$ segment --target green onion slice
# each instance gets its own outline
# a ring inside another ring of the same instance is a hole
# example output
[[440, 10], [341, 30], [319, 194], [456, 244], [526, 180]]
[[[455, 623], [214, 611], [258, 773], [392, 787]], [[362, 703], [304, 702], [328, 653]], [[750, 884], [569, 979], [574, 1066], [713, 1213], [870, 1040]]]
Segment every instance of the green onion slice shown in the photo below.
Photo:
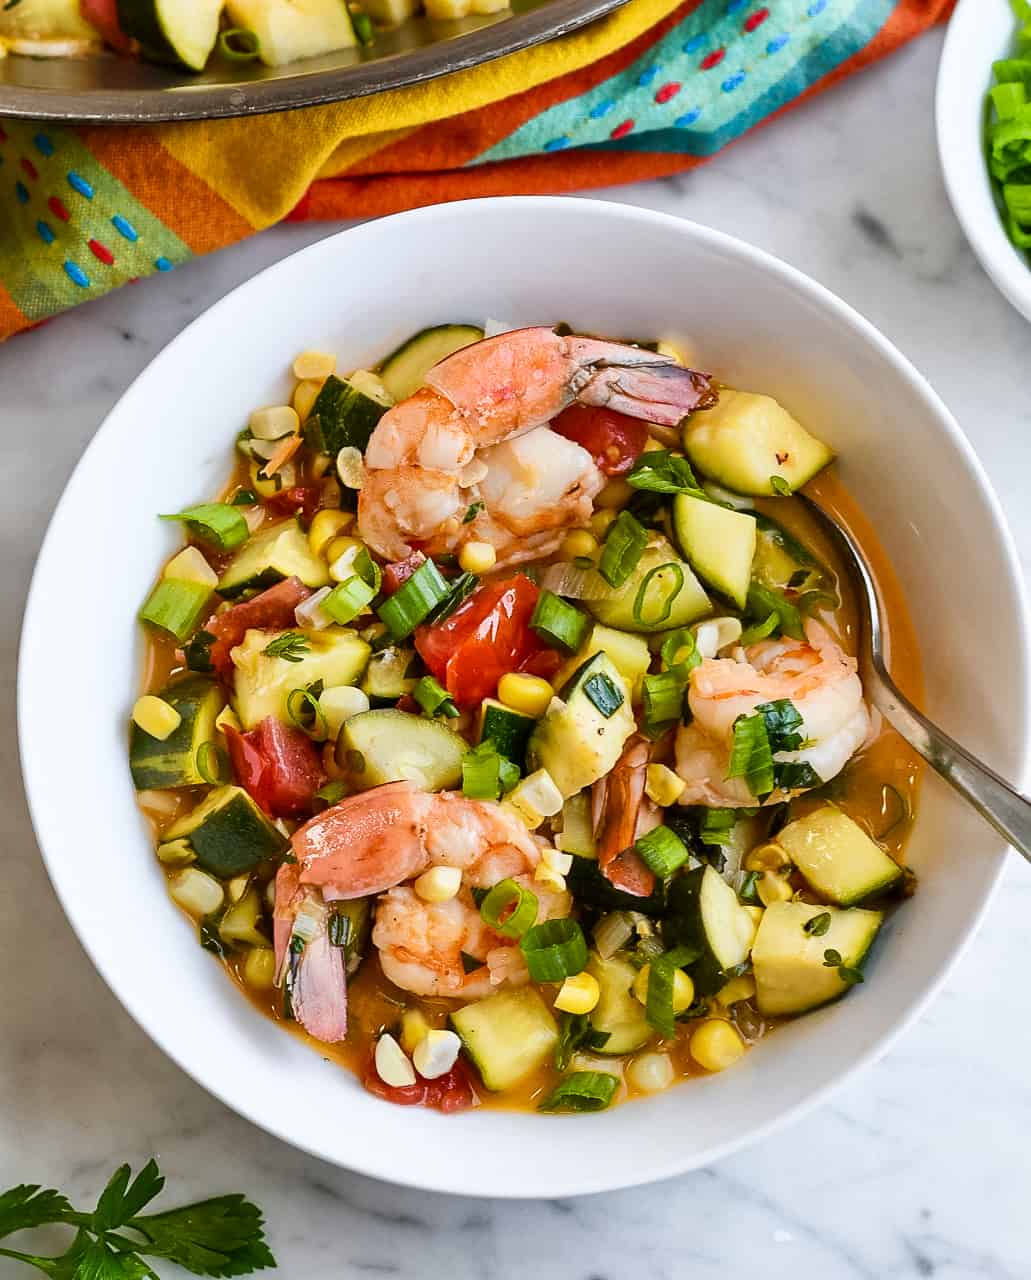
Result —
[[776, 787], [783, 790], [806, 789], [820, 786], [823, 780], [809, 763], [804, 761], [795, 762], [774, 762], [774, 782]]
[[[683, 567], [674, 561], [651, 568], [645, 576], [638, 589], [633, 606], [634, 622], [650, 627], [659, 627], [670, 617], [676, 599], [684, 585], [685, 579]], [[652, 588], [653, 578], [657, 584]], [[653, 596], [649, 600], [650, 590]]]
[[195, 537], [221, 551], [230, 551], [245, 542], [249, 535], [249, 528], [242, 514], [233, 505], [222, 503], [208, 503], [189, 508], [174, 514], [164, 514], [158, 517], [163, 520], [183, 522]]
[[491, 888], [482, 901], [479, 908], [481, 918], [495, 933], [508, 938], [521, 938], [535, 922], [538, 909], [538, 899], [533, 892], [521, 886], [508, 877]]
[[647, 737], [656, 738], [681, 720], [684, 708], [684, 699], [688, 684], [687, 672], [680, 666], [666, 671], [642, 677], [642, 728]]
[[639, 838], [633, 847], [651, 871], [659, 878], [666, 879], [687, 862], [689, 856], [689, 850], [673, 830], [664, 825], [660, 825]]
[[696, 646], [696, 638], [694, 632], [687, 628], [678, 628], [665, 636], [660, 649], [660, 656], [665, 667], [669, 670], [680, 666], [687, 674], [702, 661]]
[[442, 575], [432, 559], [426, 559], [401, 586], [397, 591], [380, 605], [377, 611], [382, 621], [386, 624], [395, 640], [405, 639], [451, 594], [452, 586]]
[[466, 753], [462, 758], [463, 794], [469, 798], [495, 800], [515, 786], [520, 776], [520, 769], [516, 764], [499, 753], [492, 740], [488, 739]]
[[772, 610], [765, 620], [744, 629], [738, 643], [745, 647], [770, 636], [778, 629], [780, 623], [780, 614]]
[[588, 956], [587, 944], [579, 924], [569, 916], [535, 925], [523, 934], [519, 944], [527, 964], [531, 979], [536, 982], [562, 982], [566, 978], [580, 973], [586, 965]]
[[375, 37], [373, 25], [369, 15], [361, 11], [351, 12], [351, 19], [356, 38], [362, 46], [367, 47], [373, 45]]
[[449, 595], [430, 615], [426, 620], [428, 624], [435, 625], [449, 618], [458, 608], [479, 586], [479, 578], [471, 573], [465, 572], [451, 581]]
[[567, 653], [575, 653], [581, 648], [591, 623], [584, 613], [551, 591], [542, 590], [530, 621], [531, 628], [548, 644]]
[[676, 971], [698, 959], [700, 954], [696, 948], [678, 947], [658, 956], [649, 962], [649, 968], [645, 1010], [647, 1021], [667, 1038], [675, 1036], [675, 1016], [673, 1004], [675, 977]]
[[208, 585], [180, 580], [162, 579], [156, 586], [142, 608], [139, 616], [142, 621], [158, 627], [168, 632], [181, 642], [185, 641], [195, 629], [206, 611], [212, 592]]
[[760, 712], [747, 716], [739, 716], [733, 727], [733, 740], [727, 778], [743, 777], [753, 795], [763, 796], [772, 791], [774, 784], [773, 760], [764, 717]]
[[195, 758], [197, 771], [206, 784], [213, 785], [222, 785], [231, 779], [228, 757], [220, 745], [212, 741], [205, 741], [197, 749]]
[[431, 718], [439, 714], [449, 718], [457, 717], [460, 713], [448, 691], [442, 687], [434, 677], [427, 675], [420, 679], [413, 690], [412, 696], [427, 716]]
[[317, 698], [308, 688], [298, 688], [292, 689], [287, 698], [286, 707], [289, 721], [315, 741], [325, 741], [329, 736], [328, 723]]
[[610, 526], [598, 566], [598, 571], [609, 586], [619, 588], [626, 582], [637, 566], [648, 543], [648, 531], [625, 509]]
[[344, 582], [337, 584], [329, 594], [321, 602], [320, 609], [341, 626], [348, 624], [366, 610], [376, 593], [375, 589], [358, 576], [353, 576]]
[[763, 715], [772, 752], [798, 750], [803, 744], [803, 735], [797, 731], [803, 727], [803, 718], [789, 699], [779, 699], [766, 703], [758, 704], [754, 709]]
[[749, 587], [746, 600], [746, 612], [749, 617], [767, 620], [771, 612], [777, 614], [780, 631], [792, 639], [805, 640], [805, 635], [799, 610], [787, 598], [784, 594], [761, 583], [753, 581]]
[[699, 838], [704, 844], [718, 846], [729, 843], [730, 834], [734, 827], [737, 819], [737, 812], [731, 808], [709, 808], [704, 811], [699, 829]]
[[350, 917], [342, 913], [334, 911], [329, 917], [327, 931], [330, 944], [339, 947], [346, 947], [351, 931], [351, 921]]
[[571, 1073], [537, 1106], [539, 1111], [558, 1111], [563, 1110], [583, 1113], [604, 1110], [610, 1105], [619, 1085], [619, 1078], [606, 1072], [584, 1071]]
[[225, 29], [220, 33], [218, 42], [221, 53], [228, 60], [236, 62], [249, 62], [258, 59], [260, 55], [260, 42], [256, 33], [249, 29], [236, 27]]

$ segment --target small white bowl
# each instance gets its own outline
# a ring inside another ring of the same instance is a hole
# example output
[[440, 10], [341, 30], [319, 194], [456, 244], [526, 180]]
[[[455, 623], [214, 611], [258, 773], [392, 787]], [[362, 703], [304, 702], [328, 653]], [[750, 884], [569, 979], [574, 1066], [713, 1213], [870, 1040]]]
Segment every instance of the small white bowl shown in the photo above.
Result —
[[131, 386], [86, 451], [54, 516], [39, 559], [25, 616], [19, 679], [19, 717], [23, 770], [39, 843], [65, 911], [101, 974], [141, 1026], [196, 1080], [259, 1125], [322, 1158], [384, 1179], [449, 1192], [515, 1197], [564, 1196], [646, 1182], [703, 1165], [756, 1139], [820, 1101], [856, 1067], [874, 1058], [922, 1007], [977, 924], [1004, 860], [1003, 842], [935, 779], [927, 782], [909, 852], [922, 886], [885, 929], [864, 985], [842, 1003], [782, 1028], [731, 1070], [598, 1115], [560, 1118], [492, 1110], [453, 1116], [387, 1105], [254, 1010], [234, 989], [169, 900], [133, 795], [126, 759], [126, 720], [138, 680], [141, 646], [135, 614], [178, 534], [155, 517], [216, 493], [230, 464], [234, 435], [253, 407], [283, 397], [293, 354], [310, 346], [338, 351], [344, 367], [365, 365], [426, 324], [500, 316], [517, 325], [564, 320], [585, 331], [665, 336], [684, 344], [696, 366], [776, 397], [840, 451], [842, 476], [876, 526], [909, 596], [925, 659], [928, 710], [1009, 778], [1022, 781], [1027, 760], [1029, 661], [1020, 572], [999, 508], [972, 450], [948, 412], [920, 376], [866, 321], [816, 283], [758, 250], [697, 225], [619, 204], [567, 199], [520, 198], [450, 204], [376, 221], [313, 245], [239, 287], [183, 332]]
[[960, 0], [949, 25], [939, 68], [936, 93], [936, 125], [940, 158], [948, 194], [954, 211], [981, 265], [1005, 298], [1027, 318], [1031, 320], [1031, 267], [1026, 256], [1010, 243], [995, 203], [984, 148], [985, 96], [992, 84], [992, 62], [1008, 56], [1013, 44], [1016, 22], [1009, 0]]

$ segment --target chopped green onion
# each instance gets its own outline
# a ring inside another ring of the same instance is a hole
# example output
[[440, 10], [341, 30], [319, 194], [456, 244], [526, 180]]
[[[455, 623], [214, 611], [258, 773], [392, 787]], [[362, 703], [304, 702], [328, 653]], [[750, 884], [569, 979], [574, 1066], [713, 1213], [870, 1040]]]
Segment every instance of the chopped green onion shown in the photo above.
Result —
[[774, 784], [773, 761], [764, 716], [757, 712], [748, 716], [740, 715], [733, 725], [733, 740], [727, 779], [743, 777], [753, 795], [763, 796], [772, 791]]
[[661, 879], [666, 879], [687, 862], [689, 856], [689, 850], [673, 830], [668, 826], [660, 825], [639, 838], [633, 847], [649, 869]]
[[[684, 585], [685, 579], [683, 567], [674, 561], [651, 568], [645, 576], [638, 589], [633, 606], [633, 618], [636, 623], [653, 628], [660, 627], [671, 615], [674, 603]], [[657, 580], [654, 599], [649, 602], [648, 596], [653, 578]], [[654, 616], [646, 616], [646, 607], [650, 605], [648, 611], [657, 610]]]
[[583, 612], [550, 591], [542, 590], [530, 620], [531, 627], [547, 644], [569, 653], [575, 653], [580, 649], [591, 623]]
[[684, 698], [688, 683], [688, 672], [682, 667], [675, 667], [664, 672], [644, 676], [642, 680], [642, 729], [648, 737], [655, 738], [680, 721], [684, 710]]
[[605, 1047], [612, 1033], [595, 1031], [587, 1014], [573, 1014], [562, 1011], [559, 1022], [559, 1039], [555, 1049], [554, 1061], [557, 1070], [564, 1071], [568, 1068], [573, 1052], [582, 1047], [599, 1050]]
[[587, 679], [582, 686], [584, 693], [603, 717], [609, 718], [622, 706], [625, 700], [622, 692], [605, 671], [599, 671]]
[[469, 798], [495, 800], [515, 786], [521, 774], [518, 766], [498, 752], [492, 740], [488, 740], [465, 753], [462, 759], [463, 794]]
[[770, 613], [777, 613], [780, 630], [792, 639], [805, 640], [805, 635], [799, 611], [787, 598], [784, 594], [772, 588], [753, 581], [749, 586], [746, 602], [746, 612], [749, 617], [767, 619]]
[[648, 543], [648, 532], [628, 511], [622, 511], [609, 529], [598, 566], [598, 571], [609, 586], [619, 588], [626, 582], [637, 566]]
[[731, 808], [709, 808], [704, 811], [699, 829], [699, 838], [704, 844], [720, 846], [729, 842], [730, 833], [734, 828], [737, 818], [737, 812]]
[[587, 944], [579, 924], [569, 916], [533, 925], [522, 937], [519, 944], [532, 980], [536, 982], [562, 982], [566, 978], [580, 973], [586, 965], [588, 956]]
[[330, 944], [337, 947], [343, 947], [347, 945], [351, 930], [351, 919], [347, 915], [334, 911], [329, 917], [327, 931]]
[[565, 1110], [583, 1113], [603, 1110], [609, 1106], [619, 1085], [618, 1077], [606, 1072], [584, 1071], [571, 1073], [537, 1106], [539, 1111], [554, 1111]]
[[281, 658], [287, 662], [298, 663], [311, 651], [310, 641], [301, 632], [289, 631], [276, 637], [263, 648], [262, 655], [274, 658]]
[[803, 718], [789, 699], [779, 699], [766, 703], [758, 704], [754, 709], [763, 715], [770, 746], [772, 752], [797, 750], [803, 743], [803, 735], [797, 731], [803, 726]]
[[374, 42], [374, 31], [372, 21], [368, 14], [361, 11], [351, 12], [351, 19], [356, 38], [363, 47], [370, 47]]
[[156, 586], [140, 611], [140, 619], [168, 632], [181, 642], [185, 641], [200, 621], [205, 612], [212, 593], [210, 587], [200, 583], [169, 579], [163, 579]]
[[435, 625], [444, 621], [452, 615], [458, 608], [480, 585], [480, 580], [475, 574], [464, 572], [449, 583], [449, 595], [430, 615], [426, 620], [428, 624]]
[[375, 590], [359, 576], [354, 576], [336, 585], [320, 603], [319, 608], [335, 622], [341, 625], [346, 625], [367, 610], [368, 606], [376, 594]]
[[460, 714], [450, 694], [431, 676], [423, 676], [413, 689], [412, 696], [427, 716], [431, 718], [438, 714], [453, 718]]
[[222, 748], [216, 743], [212, 741], [205, 741], [197, 748], [195, 757], [197, 770], [204, 782], [213, 785], [221, 785], [227, 782], [231, 776], [228, 758]]
[[485, 504], [481, 500], [471, 504], [467, 509], [462, 521], [463, 524], [471, 523], [485, 508]]
[[290, 722], [315, 741], [325, 741], [329, 736], [328, 723], [315, 694], [307, 688], [295, 688], [288, 695], [286, 705], [287, 714]]
[[678, 628], [667, 635], [663, 641], [660, 650], [660, 656], [665, 667], [670, 670], [676, 667], [685, 668], [685, 675], [703, 660], [697, 650], [695, 633], [687, 628]]
[[780, 624], [780, 615], [774, 610], [761, 622], [744, 629], [739, 639], [740, 644], [745, 647], [770, 636], [777, 630]]
[[315, 793], [315, 797], [325, 803], [327, 807], [331, 807], [339, 802], [344, 797], [346, 789], [344, 783], [339, 780], [331, 780], [318, 789]]
[[687, 459], [673, 454], [667, 450], [648, 450], [639, 456], [625, 478], [631, 487], [656, 493], [669, 494], [688, 493], [707, 500], [707, 495], [702, 491]]
[[806, 789], [820, 786], [823, 780], [809, 763], [804, 761], [795, 762], [774, 762], [774, 783], [776, 787], [783, 790]]
[[646, 1020], [667, 1038], [675, 1036], [675, 1014], [673, 1004], [676, 971], [698, 959], [699, 955], [697, 948], [677, 947], [649, 961], [649, 967], [646, 1000]]
[[405, 639], [451, 594], [452, 586], [441, 574], [432, 559], [426, 559], [415, 571], [395, 592], [380, 605], [377, 611], [382, 621], [386, 624], [395, 640]]
[[521, 886], [508, 877], [492, 887], [482, 901], [479, 908], [481, 918], [495, 933], [508, 938], [521, 938], [537, 919], [538, 899], [533, 892]]
[[789, 483], [780, 475], [774, 474], [769, 477], [770, 488], [775, 495], [783, 497], [790, 497], [793, 491]]
[[258, 59], [260, 55], [260, 43], [257, 34], [252, 30], [238, 27], [225, 29], [220, 33], [218, 43], [221, 52], [226, 59], [237, 62], [248, 62]]
[[175, 514], [166, 514], [158, 517], [163, 520], [183, 522], [195, 537], [221, 551], [230, 551], [245, 542], [249, 535], [249, 528], [242, 514], [231, 505], [222, 503], [209, 503], [196, 506]]
[[258, 500], [256, 495], [253, 491], [246, 489], [241, 489], [234, 494], [231, 500], [231, 504], [235, 506], [243, 506], [256, 504]]

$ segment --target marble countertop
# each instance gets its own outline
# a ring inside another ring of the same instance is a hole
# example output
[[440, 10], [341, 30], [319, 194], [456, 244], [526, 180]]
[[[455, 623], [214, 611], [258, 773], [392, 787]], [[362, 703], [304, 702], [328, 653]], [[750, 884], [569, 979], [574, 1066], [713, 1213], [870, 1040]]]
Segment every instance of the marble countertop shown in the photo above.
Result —
[[[1031, 1272], [1028, 1230], [1031, 1027], [1026, 946], [1031, 879], [1014, 858], [985, 924], [933, 1006], [885, 1058], [795, 1127], [707, 1170], [652, 1187], [570, 1201], [511, 1203], [449, 1198], [383, 1185], [308, 1158], [255, 1129], [197, 1087], [145, 1037], [94, 973], [64, 919], [37, 855], [20, 785], [14, 728], [16, 649], [24, 595], [46, 521], [83, 446], [133, 377], [192, 317], [257, 270], [337, 227], [286, 227], [110, 297], [0, 347], [0, 432], [6, 441], [0, 591], [0, 834], [5, 873], [0, 908], [6, 977], [0, 989], [0, 1188], [22, 1180], [55, 1184], [86, 1200], [119, 1162], [157, 1156], [169, 1178], [170, 1201], [244, 1189], [265, 1208], [282, 1275], [311, 1280], [379, 1274], [450, 1280], [670, 1280], [737, 1277], [908, 1278], [1027, 1277]], [[1031, 331], [981, 273], [946, 203], [934, 146], [931, 104], [941, 33], [935, 33], [738, 144], [692, 175], [600, 193], [714, 225], [773, 251], [830, 287], [879, 325], [930, 379], [962, 422], [1003, 500], [1026, 567], [1031, 559], [1031, 404], [1026, 380]], [[0, 1275], [22, 1273], [0, 1261]]]

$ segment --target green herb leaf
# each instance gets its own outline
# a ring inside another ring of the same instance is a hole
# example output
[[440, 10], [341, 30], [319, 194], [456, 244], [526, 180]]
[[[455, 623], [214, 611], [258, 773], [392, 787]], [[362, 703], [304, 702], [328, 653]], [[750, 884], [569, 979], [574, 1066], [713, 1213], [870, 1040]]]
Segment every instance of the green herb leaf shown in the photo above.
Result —
[[0, 1195], [0, 1238], [13, 1232], [61, 1221], [65, 1212], [71, 1212], [71, 1205], [58, 1190], [41, 1188], [38, 1184], [19, 1184]]
[[797, 731], [803, 726], [803, 718], [789, 699], [779, 699], [771, 702], [759, 704], [755, 707], [755, 711], [763, 714], [771, 752], [798, 750], [803, 744], [803, 735]]
[[630, 486], [637, 489], [666, 494], [689, 493], [701, 498], [706, 498], [686, 458], [674, 455], [669, 450], [649, 450], [640, 454], [625, 479]]
[[130, 1181], [131, 1171], [129, 1164], [124, 1164], [115, 1172], [102, 1194], [92, 1217], [91, 1229], [101, 1233], [124, 1226], [161, 1192], [165, 1179], [159, 1174], [157, 1165], [153, 1159], [147, 1163], [134, 1180]]
[[802, 761], [793, 762], [774, 762], [774, 786], [784, 790], [805, 789], [822, 785], [822, 779], [808, 762]]
[[817, 937], [825, 935], [828, 931], [831, 925], [832, 920], [829, 912], [823, 912], [811, 917], [803, 923], [802, 928], [804, 933], [808, 935]]
[[843, 962], [841, 954], [835, 949], [827, 949], [824, 953], [824, 957], [823, 961], [824, 967], [834, 967], [841, 966]]
[[138, 1252], [167, 1259], [198, 1275], [217, 1277], [235, 1277], [276, 1266], [275, 1260], [265, 1243], [262, 1214], [256, 1206], [239, 1194], [217, 1197], [165, 1213], [134, 1218], [130, 1225], [147, 1239], [147, 1244]]
[[462, 524], [466, 524], [470, 523], [475, 519], [477, 515], [485, 509], [485, 503], [481, 501], [472, 503], [468, 508], [463, 518]]
[[840, 965], [837, 970], [839, 978], [848, 986], [859, 984], [864, 981], [864, 976], [860, 970], [852, 966]]
[[602, 1049], [609, 1040], [611, 1033], [594, 1031], [588, 1014], [574, 1014], [562, 1012], [559, 1024], [559, 1038], [555, 1051], [554, 1061], [557, 1070], [565, 1071], [568, 1067], [573, 1054], [580, 1048]]
[[733, 740], [727, 778], [743, 777], [753, 796], [764, 796], [773, 790], [774, 782], [773, 759], [764, 716], [760, 711], [748, 716], [739, 716], [733, 726]]
[[309, 640], [299, 632], [286, 632], [271, 641], [262, 651], [265, 656], [281, 658], [289, 662], [298, 663], [310, 652], [311, 648]]
[[246, 489], [241, 489], [234, 494], [231, 500], [231, 505], [236, 506], [242, 506], [253, 505], [257, 503], [257, 496], [252, 490]]
[[792, 496], [793, 490], [786, 480], [781, 475], [771, 475], [769, 479], [770, 487], [774, 494], [783, 497], [788, 497]]

